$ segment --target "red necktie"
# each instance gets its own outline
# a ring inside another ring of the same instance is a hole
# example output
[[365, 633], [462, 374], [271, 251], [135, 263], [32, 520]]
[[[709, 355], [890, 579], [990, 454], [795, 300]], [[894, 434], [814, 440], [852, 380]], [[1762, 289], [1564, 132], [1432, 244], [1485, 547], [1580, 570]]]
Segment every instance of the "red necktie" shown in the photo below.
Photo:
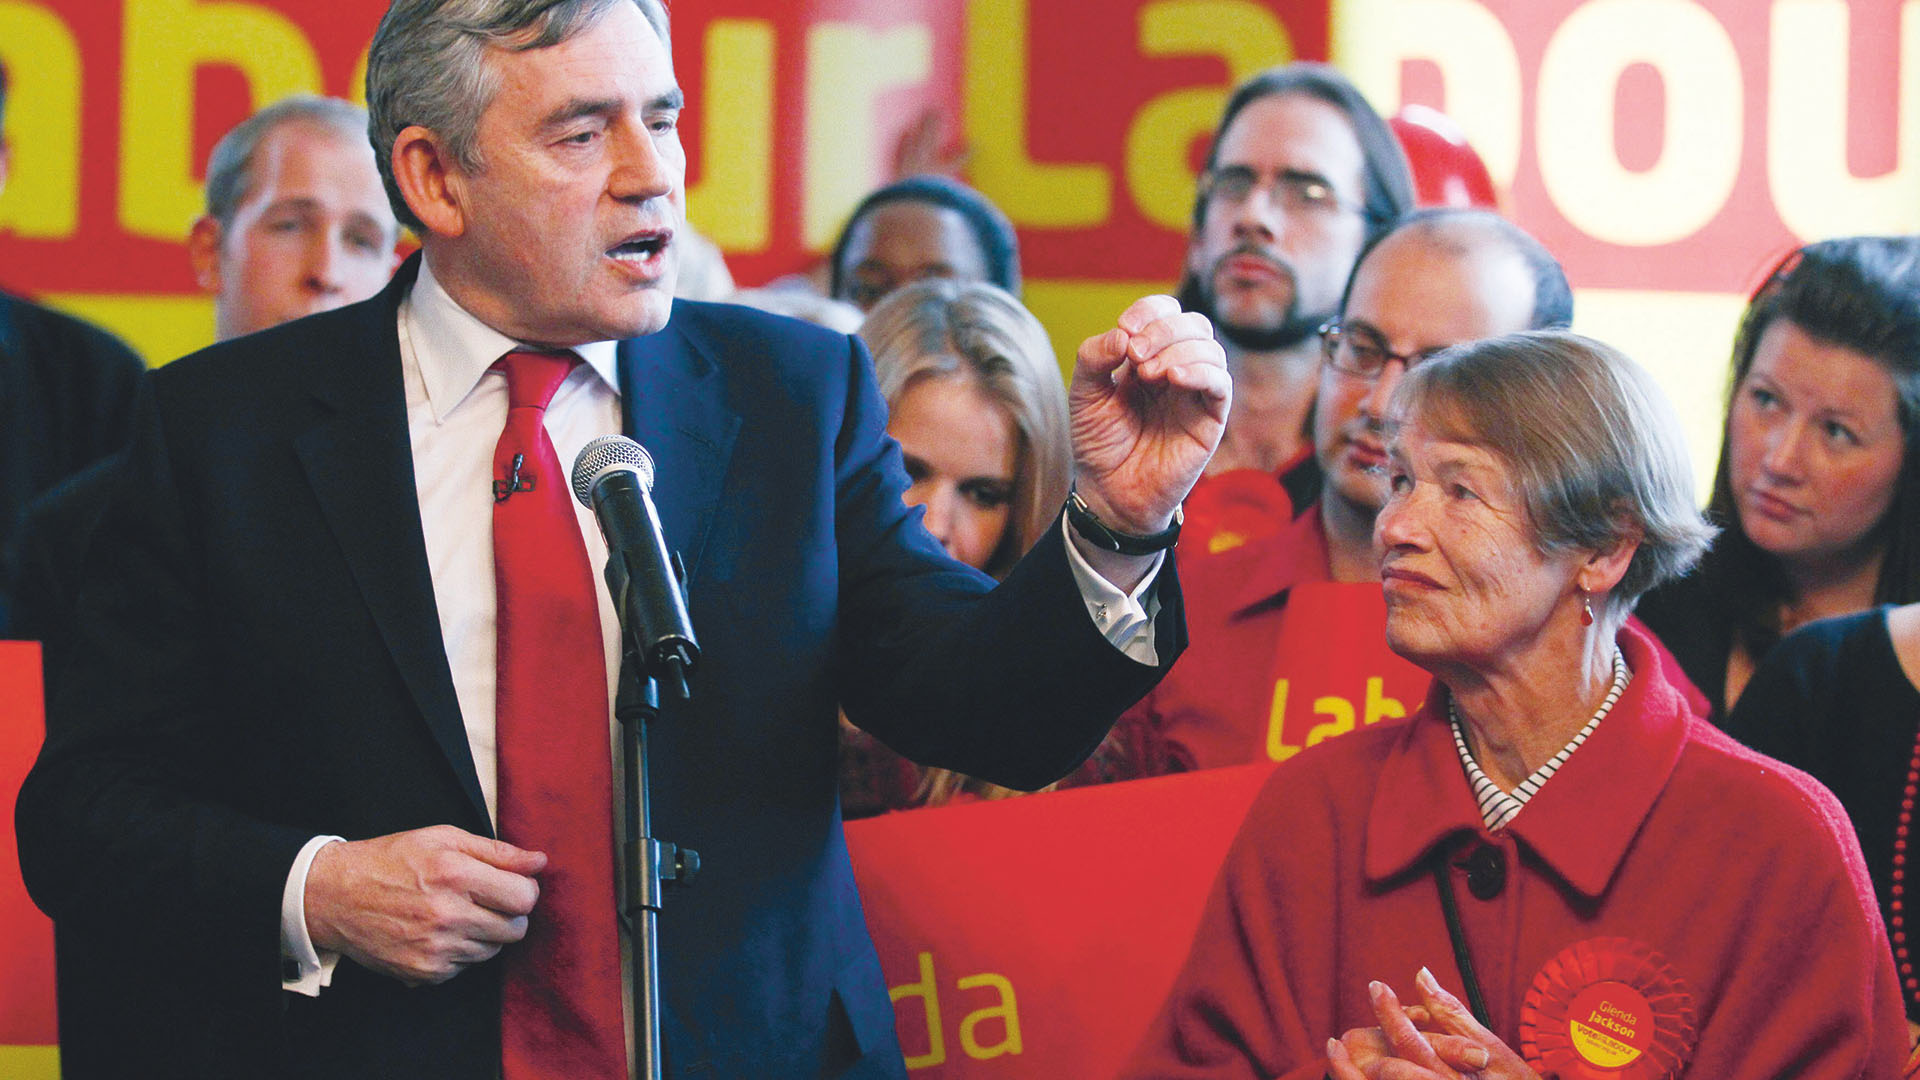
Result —
[[570, 353], [513, 352], [496, 365], [507, 377], [510, 409], [494, 458], [494, 532], [498, 635], [496, 703], [499, 835], [508, 843], [549, 854], [526, 938], [504, 950], [502, 1080], [549, 1078], [624, 1080], [627, 1075], [613, 854], [609, 705], [601, 627], [589, 562], [560, 461], [543, 424], [547, 405], [578, 359]]

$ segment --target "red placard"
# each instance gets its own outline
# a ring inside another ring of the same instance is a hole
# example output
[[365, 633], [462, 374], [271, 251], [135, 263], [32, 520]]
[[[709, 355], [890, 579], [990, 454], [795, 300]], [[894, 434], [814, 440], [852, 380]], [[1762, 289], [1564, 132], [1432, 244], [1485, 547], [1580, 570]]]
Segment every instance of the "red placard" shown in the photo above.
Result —
[[8, 1047], [49, 1046], [56, 1042], [52, 923], [32, 904], [21, 878], [13, 816], [16, 797], [45, 737], [40, 645], [34, 642], [0, 641], [0, 1054]]
[[848, 824], [847, 835], [867, 918], [895, 1003], [896, 1026], [909, 1067], [918, 1078], [1052, 1078], [1112, 1076], [1143, 1036], [1186, 956], [1203, 904], [1248, 805], [1273, 766], [1259, 764], [985, 803], [896, 813]]
[[1637, 290], [1743, 293], [1788, 249], [1827, 236], [1920, 229], [1920, 146], [1900, 99], [1915, 82], [1920, 19], [1898, 0], [1853, 0], [1845, 4], [1757, 4], [1734, 0], [1452, 0], [1406, 4], [1407, 18], [1355, 46], [1375, 97], [1427, 104], [1460, 121], [1510, 194], [1510, 212], [1563, 260], [1577, 286]]

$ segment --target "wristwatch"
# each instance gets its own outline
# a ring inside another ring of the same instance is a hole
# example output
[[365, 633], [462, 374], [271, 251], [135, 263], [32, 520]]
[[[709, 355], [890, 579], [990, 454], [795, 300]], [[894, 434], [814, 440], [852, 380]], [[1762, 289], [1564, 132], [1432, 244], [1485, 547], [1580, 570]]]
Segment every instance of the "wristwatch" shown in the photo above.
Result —
[[1146, 536], [1113, 529], [1099, 518], [1079, 495], [1077, 489], [1070, 492], [1065, 505], [1067, 521], [1084, 540], [1101, 549], [1131, 556], [1149, 555], [1173, 547], [1180, 533], [1184, 518], [1183, 508], [1176, 507], [1171, 524], [1164, 530]]

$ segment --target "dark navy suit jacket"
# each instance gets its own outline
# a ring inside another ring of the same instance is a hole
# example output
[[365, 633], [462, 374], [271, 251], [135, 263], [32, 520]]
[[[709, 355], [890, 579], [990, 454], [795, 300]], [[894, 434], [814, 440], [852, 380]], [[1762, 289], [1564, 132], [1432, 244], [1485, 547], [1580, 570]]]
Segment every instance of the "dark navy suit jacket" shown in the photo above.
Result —
[[[88, 559], [75, 661], [51, 710], [50, 739], [19, 800], [20, 850], [30, 889], [54, 918], [120, 926], [172, 966], [170, 983], [127, 988], [180, 1013], [169, 1047], [112, 1046], [99, 1074], [493, 1077], [498, 1069], [498, 970], [482, 964], [439, 986], [411, 989], [346, 961], [317, 999], [281, 991], [277, 923], [282, 889], [297, 848], [315, 834], [369, 837], [441, 823], [491, 833], [439, 630], [413, 482], [395, 310], [414, 276], [411, 263], [380, 298], [206, 350], [160, 370], [119, 490]], [[836, 707], [910, 756], [1016, 786], [1041, 786], [1074, 767], [1185, 645], [1171, 560], [1159, 583], [1158, 669], [1131, 662], [1100, 637], [1085, 612], [1056, 530], [1000, 586], [947, 558], [900, 500], [907, 483], [859, 342], [742, 308], [678, 302], [666, 329], [619, 348], [627, 430], [653, 453], [662, 526], [689, 569], [690, 612], [704, 651], [691, 706], [669, 706], [652, 731], [655, 834], [701, 852], [700, 879], [669, 894], [660, 922], [668, 1075], [681, 1077], [904, 1076], [886, 988], [861, 915], [835, 799]]]

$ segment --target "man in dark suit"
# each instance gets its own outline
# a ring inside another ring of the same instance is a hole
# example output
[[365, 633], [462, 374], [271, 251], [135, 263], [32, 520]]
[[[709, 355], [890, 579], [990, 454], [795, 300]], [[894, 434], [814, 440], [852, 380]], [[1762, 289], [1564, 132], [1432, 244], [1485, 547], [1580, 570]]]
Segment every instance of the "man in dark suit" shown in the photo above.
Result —
[[[557, 468], [497, 460], [529, 408], [548, 457], [565, 462], [590, 437], [623, 427], [652, 451], [665, 540], [686, 557], [691, 615], [704, 649], [691, 704], [669, 703], [652, 734], [656, 834], [701, 851], [703, 876], [660, 917], [668, 1076], [903, 1076], [890, 1005], [853, 888], [833, 790], [836, 706], [910, 756], [1014, 786], [1039, 786], [1070, 769], [1182, 648], [1179, 594], [1163, 549], [1180, 500], [1219, 438], [1231, 389], [1209, 327], [1165, 297], [1143, 299], [1082, 348], [1071, 394], [1082, 503], [1000, 586], [948, 559], [900, 501], [906, 480], [858, 341], [736, 309], [670, 301], [684, 168], [665, 14], [654, 2], [479, 0], [454, 24], [436, 0], [400, 0], [382, 23], [368, 66], [373, 132], [397, 211], [423, 235], [423, 251], [377, 299], [215, 347], [162, 370], [83, 588], [80, 653], [53, 709], [59, 720], [18, 808], [23, 867], [37, 900], [57, 917], [115, 921], [179, 974], [168, 987], [126, 987], [188, 1002], [173, 1046], [121, 1048], [125, 1074], [465, 1077], [608, 1074], [569, 1064], [597, 1035], [563, 1025], [523, 1056], [524, 979], [561, 998], [584, 980], [517, 960], [612, 913], [610, 888], [577, 917], [579, 860], [508, 840], [525, 695], [512, 690], [525, 640], [507, 601], [569, 559], [598, 568], [605, 550], [585, 512], [530, 565], [502, 520], [565, 484]], [[603, 584], [594, 581], [583, 646], [543, 654], [558, 665], [591, 653], [595, 676], [534, 686], [558, 703], [619, 668], [619, 631]], [[550, 709], [538, 734], [606, 747], [607, 697], [585, 710]], [[606, 795], [574, 832], [606, 839], [614, 800]], [[562, 373], [529, 404], [527, 356]]]
[[[11, 585], [24, 515], [31, 502], [67, 477], [106, 458], [126, 444], [135, 403], [146, 369], [141, 359], [118, 338], [90, 324], [0, 291], [0, 636], [28, 636], [9, 628]], [[10, 148], [0, 136], [0, 190], [5, 187], [10, 164]], [[8, 87], [7, 71], [0, 66], [0, 117], [4, 117]]]

